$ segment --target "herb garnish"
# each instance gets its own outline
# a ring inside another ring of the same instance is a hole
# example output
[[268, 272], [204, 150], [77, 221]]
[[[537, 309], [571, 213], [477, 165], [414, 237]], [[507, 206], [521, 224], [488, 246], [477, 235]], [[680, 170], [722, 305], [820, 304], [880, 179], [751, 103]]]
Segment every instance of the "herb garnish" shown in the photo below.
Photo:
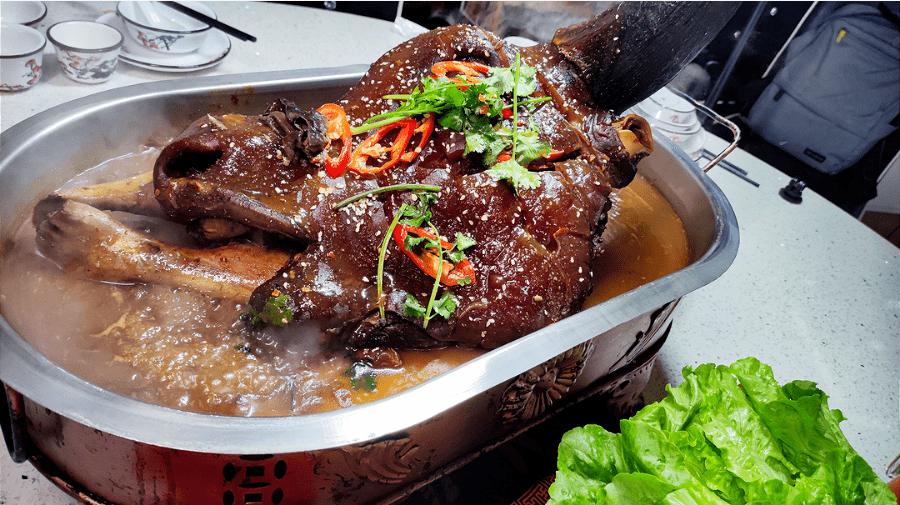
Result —
[[379, 193], [394, 191], [403, 191], [407, 190], [422, 191], [439, 192], [441, 188], [433, 185], [417, 184], [397, 184], [377, 188], [356, 194], [332, 205], [332, 209], [336, 210], [357, 201]]
[[289, 299], [288, 295], [281, 293], [276, 289], [267, 300], [262, 310], [258, 312], [251, 306], [247, 312], [240, 317], [246, 320], [251, 327], [256, 327], [262, 324], [270, 324], [280, 327], [284, 327], [293, 320], [293, 315], [294, 311], [287, 306]]
[[432, 193], [428, 193], [421, 191], [415, 191], [413, 194], [416, 205], [402, 204], [399, 210], [395, 215], [385, 234], [380, 248], [377, 271], [377, 292], [379, 309], [381, 317], [385, 316], [383, 300], [383, 288], [384, 262], [386, 255], [388, 245], [394, 230], [400, 224], [400, 220], [405, 218], [404, 224], [411, 224], [415, 226], [419, 226], [431, 218], [430, 206], [438, 197]]
[[[396, 110], [374, 116], [351, 130], [356, 134], [397, 122], [419, 114], [438, 113], [437, 124], [466, 134], [466, 154], [473, 152], [481, 153], [486, 166], [493, 167], [487, 172], [499, 180], [508, 179], [517, 192], [522, 188], [537, 188], [540, 179], [524, 167], [536, 159], [549, 156], [552, 151], [549, 145], [540, 139], [535, 125], [529, 121], [526, 128], [520, 130], [518, 122], [520, 105], [533, 112], [535, 104], [552, 98], [544, 97], [519, 100], [534, 93], [537, 85], [536, 68], [521, 64], [521, 58], [517, 54], [515, 67], [485, 67], [488, 75], [479, 81], [462, 84], [443, 75], [424, 77], [421, 88], [417, 87], [408, 95], [385, 95], [385, 99], [405, 100]], [[507, 160], [498, 160], [501, 153], [509, 152]], [[512, 123], [508, 125], [503, 122], [510, 119]], [[506, 98], [511, 95], [511, 105]]]
[[430, 298], [428, 307], [423, 306], [412, 294], [407, 293], [407, 298], [403, 305], [403, 315], [410, 317], [423, 317], [423, 327], [427, 327], [427, 322], [438, 314], [448, 320], [452, 314], [456, 310], [458, 303], [458, 298], [451, 291], [444, 291], [440, 298], [436, 298], [434, 292]]
[[[429, 222], [432, 216], [430, 207], [438, 199], [437, 194], [417, 191], [413, 195], [415, 204], [403, 204], [395, 215], [386, 233], [380, 249], [377, 276], [377, 285], [380, 313], [384, 318], [383, 289], [383, 267], [389, 240], [399, 225], [407, 229], [431, 229], [430, 237], [422, 234], [405, 234], [403, 240], [403, 250], [410, 251], [422, 247], [431, 249], [437, 255], [437, 260], [434, 264], [434, 271], [427, 270], [417, 263], [428, 274], [435, 278], [427, 304], [423, 306], [413, 295], [407, 293], [407, 299], [403, 306], [403, 314], [409, 317], [423, 317], [423, 328], [427, 328], [428, 321], [439, 314], [447, 320], [456, 308], [459, 299], [452, 292], [446, 291], [438, 298], [438, 293], [442, 279], [445, 248], [435, 227]], [[474, 246], [477, 242], [457, 232], [455, 245], [448, 246], [447, 256], [455, 263], [469, 263], [463, 251]], [[464, 286], [471, 283], [473, 278], [461, 277], [454, 280], [457, 285]]]
[[352, 385], [354, 389], [363, 389], [369, 392], [371, 392], [375, 390], [377, 386], [374, 373], [368, 365], [362, 362], [355, 362], [346, 369], [343, 373], [343, 375], [349, 377]]

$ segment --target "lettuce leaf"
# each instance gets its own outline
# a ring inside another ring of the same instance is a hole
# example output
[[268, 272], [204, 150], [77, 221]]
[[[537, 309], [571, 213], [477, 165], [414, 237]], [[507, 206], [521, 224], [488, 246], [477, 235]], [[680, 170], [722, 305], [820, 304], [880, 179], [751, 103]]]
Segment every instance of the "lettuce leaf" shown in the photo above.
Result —
[[840, 411], [828, 408], [827, 397], [813, 382], [798, 380], [779, 386], [770, 367], [753, 358], [745, 358], [729, 366], [707, 364], [683, 369], [684, 383], [676, 388], [667, 385], [667, 398], [643, 408], [634, 417], [621, 421], [618, 435], [592, 424], [566, 432], [559, 447], [556, 478], [550, 489], [550, 504], [671, 505], [731, 504], [776, 505], [894, 505], [897, 499], [866, 462], [852, 448], [838, 426], [845, 419]]

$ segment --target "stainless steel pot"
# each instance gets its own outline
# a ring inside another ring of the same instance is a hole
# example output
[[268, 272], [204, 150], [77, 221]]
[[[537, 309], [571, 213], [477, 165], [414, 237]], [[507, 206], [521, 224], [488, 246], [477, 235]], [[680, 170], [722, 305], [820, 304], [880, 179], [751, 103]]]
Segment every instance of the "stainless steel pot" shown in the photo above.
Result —
[[[409, 390], [375, 402], [338, 411], [294, 417], [244, 418], [199, 414], [155, 406], [105, 390], [67, 372], [36, 351], [0, 317], [0, 373], [9, 409], [0, 419], [8, 449], [17, 461], [30, 460], [76, 497], [88, 503], [352, 503], [392, 499], [427, 481], [431, 475], [466, 460], [472, 453], [528, 429], [579, 397], [601, 394], [613, 415], [631, 415], [680, 297], [714, 280], [730, 266], [738, 249], [736, 218], [723, 194], [686, 155], [665, 139], [657, 139], [657, 148], [639, 170], [664, 194], [686, 225], [691, 255], [689, 266], [492, 351]], [[253, 114], [278, 97], [286, 97], [306, 108], [334, 100], [359, 79], [366, 68], [354, 67], [183, 79], [120, 88], [61, 105], [28, 119], [3, 133], [0, 146], [0, 254], [7, 249], [11, 234], [34, 199], [89, 167], [130, 152], [149, 140], [172, 138], [199, 115], [224, 110]]]

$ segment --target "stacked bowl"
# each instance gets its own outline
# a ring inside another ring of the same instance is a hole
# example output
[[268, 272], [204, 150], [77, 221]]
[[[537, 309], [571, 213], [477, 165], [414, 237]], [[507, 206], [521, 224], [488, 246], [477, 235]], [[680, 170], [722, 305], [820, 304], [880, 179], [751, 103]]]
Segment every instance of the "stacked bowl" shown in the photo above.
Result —
[[702, 156], [705, 133], [698, 118], [695, 107], [686, 99], [676, 94], [667, 87], [663, 87], [653, 95], [632, 107], [630, 111], [645, 118], [655, 132], [670, 139], [678, 146], [692, 159], [696, 161]]

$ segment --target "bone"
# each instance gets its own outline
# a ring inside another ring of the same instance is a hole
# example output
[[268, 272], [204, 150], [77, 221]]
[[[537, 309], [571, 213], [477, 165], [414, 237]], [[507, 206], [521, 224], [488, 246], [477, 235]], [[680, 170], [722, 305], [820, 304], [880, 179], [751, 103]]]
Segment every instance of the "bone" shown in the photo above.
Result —
[[246, 302], [255, 288], [271, 277], [290, 258], [287, 253], [245, 244], [230, 245], [212, 249], [191, 249], [172, 246], [130, 229], [104, 212], [84, 203], [69, 200], [63, 202], [58, 210], [50, 214], [37, 228], [36, 242], [40, 251], [63, 268], [83, 277], [111, 282], [132, 283], [152, 283], [195, 290], [213, 297]]
[[151, 217], [164, 218], [165, 214], [155, 197], [152, 176], [152, 172], [146, 172], [131, 178], [88, 186], [80, 188], [61, 190], [50, 195], [38, 204], [33, 214], [33, 221], [36, 227], [47, 218], [49, 214], [59, 209], [63, 202], [69, 200], [86, 204], [101, 210], [122, 211]]

